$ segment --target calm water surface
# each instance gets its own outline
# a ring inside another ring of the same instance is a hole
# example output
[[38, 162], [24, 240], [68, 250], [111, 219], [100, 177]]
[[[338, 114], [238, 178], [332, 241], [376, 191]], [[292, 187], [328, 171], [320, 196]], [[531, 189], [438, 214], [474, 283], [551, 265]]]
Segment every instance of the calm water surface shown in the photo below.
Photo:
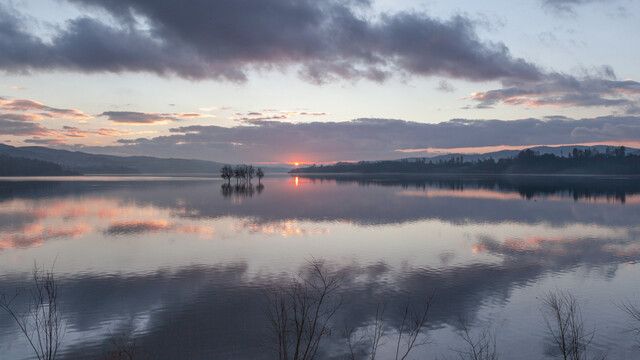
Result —
[[[549, 341], [540, 311], [542, 297], [551, 290], [566, 289], [579, 299], [588, 329], [595, 329], [593, 354], [608, 354], [609, 359], [638, 358], [627, 317], [618, 306], [628, 300], [640, 305], [640, 178], [567, 177], [467, 178], [314, 178], [270, 177], [247, 192], [222, 187], [222, 180], [201, 178], [78, 178], [47, 181], [28, 179], [0, 181], [0, 288], [10, 291], [30, 286], [29, 278], [34, 263], [53, 268], [60, 283], [67, 326], [62, 357], [66, 359], [95, 358], [108, 349], [111, 336], [125, 332], [137, 340], [138, 347], [153, 359], [269, 359], [269, 336], [265, 314], [265, 292], [304, 270], [312, 258], [324, 260], [328, 269], [342, 273], [345, 304], [335, 319], [335, 330], [323, 345], [323, 358], [340, 358], [346, 350], [342, 329], [346, 326], [364, 332], [373, 320], [378, 304], [386, 304], [388, 336], [398, 324], [393, 313], [408, 301], [418, 302], [435, 294], [427, 332], [431, 342], [412, 353], [416, 359], [453, 358], [460, 345], [460, 316], [465, 318], [474, 333], [486, 329], [496, 334], [499, 355], [505, 359], [545, 359]], [[0, 312], [0, 359], [28, 359], [30, 354], [16, 326], [6, 314]], [[393, 343], [389, 337], [380, 353], [383, 357], [390, 353]]]

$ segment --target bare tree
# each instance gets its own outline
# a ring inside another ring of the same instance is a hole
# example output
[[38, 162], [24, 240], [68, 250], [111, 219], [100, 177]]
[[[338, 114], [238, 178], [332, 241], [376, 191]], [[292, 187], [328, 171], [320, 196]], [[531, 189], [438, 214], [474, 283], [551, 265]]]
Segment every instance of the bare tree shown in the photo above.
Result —
[[319, 346], [322, 340], [332, 333], [331, 320], [342, 304], [342, 297], [337, 293], [342, 281], [338, 276], [327, 271], [322, 261], [313, 260], [309, 264], [309, 270], [307, 274], [301, 275], [291, 280], [287, 286], [277, 288], [267, 294], [267, 314], [269, 322], [269, 329], [276, 345], [274, 349], [280, 360], [308, 360], [315, 359], [318, 354]]
[[234, 171], [231, 165], [224, 165], [221, 169], [221, 177], [225, 180], [227, 180], [227, 184], [230, 184], [230, 180], [234, 175]]
[[117, 336], [111, 335], [111, 342], [112, 349], [101, 356], [98, 360], [133, 360], [137, 357], [138, 351], [137, 347], [136, 340], [129, 335], [123, 333]]
[[586, 331], [584, 322], [577, 299], [570, 293], [562, 291], [550, 292], [542, 299], [543, 305], [542, 312], [546, 326], [554, 344], [554, 349], [558, 351], [561, 358], [565, 360], [584, 360], [588, 359], [588, 351], [594, 336], [594, 331]]
[[376, 309], [375, 317], [370, 327], [367, 331], [357, 334], [356, 328], [350, 328], [345, 325], [345, 335], [347, 342], [349, 352], [348, 357], [349, 360], [356, 360], [363, 356], [370, 360], [375, 360], [380, 345], [383, 345], [382, 338], [384, 334], [384, 314], [386, 310], [386, 304], [379, 304]]
[[249, 166], [246, 166], [246, 175], [247, 181], [250, 185], [252, 179], [254, 176], [256, 172], [255, 168], [251, 165], [247, 165]]
[[638, 350], [640, 350], [640, 308], [636, 305], [628, 301], [618, 306], [631, 317], [633, 324], [630, 331], [634, 334]]
[[261, 180], [264, 176], [265, 175], [262, 169], [261, 168], [257, 168], [256, 173], [257, 178], [258, 177], [259, 183], [260, 185]]
[[433, 296], [432, 294], [422, 305], [422, 309], [418, 311], [411, 309], [409, 302], [408, 301], [402, 312], [402, 319], [400, 327], [397, 330], [398, 333], [397, 338], [395, 360], [404, 360], [415, 347], [424, 345], [428, 342], [428, 338], [424, 337], [420, 338], [420, 334], [428, 319], [428, 314], [432, 304]]
[[59, 286], [52, 271], [35, 266], [32, 274], [34, 285], [26, 311], [22, 313], [15, 309], [14, 302], [18, 297], [20, 292], [18, 290], [13, 296], [9, 296], [3, 291], [0, 295], [0, 308], [6, 311], [13, 319], [27, 340], [38, 360], [52, 360], [56, 358], [64, 336], [66, 326], [60, 307]]
[[460, 322], [462, 329], [461, 337], [465, 344], [465, 348], [457, 350], [460, 360], [496, 360], [500, 357], [498, 357], [495, 334], [486, 329], [482, 329], [481, 333], [476, 336], [472, 335], [467, 323], [464, 318], [460, 317]]
[[[395, 349], [395, 360], [402, 360], [406, 359], [413, 349], [428, 343], [428, 338], [423, 334], [423, 330], [427, 322], [430, 308], [432, 304], [433, 296], [431, 296], [423, 302], [419, 310], [411, 307], [409, 300], [402, 309], [399, 316], [400, 320], [400, 325], [396, 328]], [[363, 342], [368, 341], [365, 345], [366, 351], [366, 358], [370, 360], [375, 360], [379, 349], [383, 344], [382, 340], [385, 334], [385, 323], [384, 316], [386, 309], [386, 305], [379, 305], [376, 310], [376, 314], [369, 333], [363, 335], [356, 339], [354, 329], [346, 332], [349, 349], [349, 359], [356, 360], [357, 348], [362, 347]]]

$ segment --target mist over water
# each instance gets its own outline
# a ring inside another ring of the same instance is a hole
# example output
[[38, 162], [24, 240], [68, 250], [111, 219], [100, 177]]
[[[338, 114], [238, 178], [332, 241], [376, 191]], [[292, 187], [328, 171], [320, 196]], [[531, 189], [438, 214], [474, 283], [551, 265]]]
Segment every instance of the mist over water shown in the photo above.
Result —
[[[435, 294], [426, 332], [431, 341], [413, 352], [413, 359], [453, 357], [461, 344], [459, 317], [464, 316], [473, 331], [488, 329], [496, 334], [498, 350], [503, 359], [544, 359], [550, 341], [540, 312], [542, 297], [551, 290], [568, 290], [579, 299], [587, 327], [595, 329], [593, 352], [614, 359], [633, 358], [636, 352], [627, 317], [617, 306], [627, 300], [640, 304], [640, 284], [636, 278], [640, 267], [640, 180], [632, 177], [427, 177], [265, 177], [260, 187], [225, 187], [223, 180], [200, 178], [78, 178], [73, 181], [0, 181], [0, 289], [28, 288], [33, 263], [52, 268], [60, 282], [64, 313], [67, 322], [62, 359], [95, 358], [108, 349], [111, 334], [127, 333], [136, 339], [139, 349], [154, 359], [271, 358], [264, 293], [304, 271], [312, 259], [323, 259], [328, 269], [342, 274], [344, 305], [334, 319], [336, 329], [322, 345], [323, 358], [340, 358], [347, 350], [342, 328], [367, 329], [379, 304], [387, 304], [389, 336], [398, 324], [394, 312], [408, 301], [417, 303]], [[0, 312], [0, 353], [12, 359], [30, 358], [23, 338], [7, 314]], [[389, 340], [379, 356], [389, 354]]]

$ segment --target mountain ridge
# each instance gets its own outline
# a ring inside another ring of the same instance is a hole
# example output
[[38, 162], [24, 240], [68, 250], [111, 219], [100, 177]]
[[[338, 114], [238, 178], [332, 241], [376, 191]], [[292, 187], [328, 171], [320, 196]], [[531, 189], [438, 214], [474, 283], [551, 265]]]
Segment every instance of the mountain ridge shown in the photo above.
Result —
[[[16, 147], [0, 143], [0, 153], [17, 158], [24, 158], [49, 162], [57, 164], [68, 170], [84, 174], [187, 174], [218, 174], [225, 164], [212, 161], [192, 159], [170, 158], [161, 158], [149, 156], [121, 156], [102, 154], [95, 154], [37, 146]], [[263, 170], [267, 172], [285, 172], [290, 169], [265, 166]]]

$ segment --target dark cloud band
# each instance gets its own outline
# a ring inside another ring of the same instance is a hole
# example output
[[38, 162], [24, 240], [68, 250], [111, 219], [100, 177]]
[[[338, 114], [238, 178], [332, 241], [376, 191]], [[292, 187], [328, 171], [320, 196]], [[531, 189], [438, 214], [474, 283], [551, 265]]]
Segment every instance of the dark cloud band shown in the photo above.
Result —
[[610, 117], [574, 120], [566, 118], [504, 120], [474, 120], [456, 119], [436, 124], [428, 124], [398, 120], [382, 119], [362, 119], [340, 122], [291, 123], [278, 121], [257, 122], [254, 126], [242, 125], [230, 128], [215, 126], [185, 126], [172, 129], [172, 134], [149, 139], [125, 140], [119, 142], [125, 146], [85, 150], [135, 155], [174, 156], [236, 162], [280, 161], [302, 159], [309, 161], [370, 160], [406, 157], [402, 150], [433, 148], [454, 148], [496, 146], [502, 145], [519, 146], [550, 145], [619, 141], [640, 142], [640, 117]]
[[[540, 70], [536, 66], [522, 59], [514, 58], [504, 44], [483, 42], [477, 36], [471, 21], [461, 15], [444, 21], [413, 12], [376, 15], [365, 1], [215, 0], [207, 1], [139, 0], [71, 0], [76, 4], [90, 10], [107, 11], [121, 26], [113, 26], [90, 17], [80, 17], [70, 20], [46, 41], [26, 30], [27, 26], [18, 12], [4, 4], [0, 6], [0, 69], [17, 72], [61, 69], [86, 72], [149, 72], [163, 75], [172, 74], [191, 79], [209, 78], [244, 81], [250, 69], [295, 67], [308, 80], [319, 83], [337, 79], [353, 79], [366, 78], [380, 82], [396, 72], [417, 75], [443, 75], [475, 81], [502, 79], [534, 80], [540, 76]], [[138, 25], [143, 19], [147, 29]]]

